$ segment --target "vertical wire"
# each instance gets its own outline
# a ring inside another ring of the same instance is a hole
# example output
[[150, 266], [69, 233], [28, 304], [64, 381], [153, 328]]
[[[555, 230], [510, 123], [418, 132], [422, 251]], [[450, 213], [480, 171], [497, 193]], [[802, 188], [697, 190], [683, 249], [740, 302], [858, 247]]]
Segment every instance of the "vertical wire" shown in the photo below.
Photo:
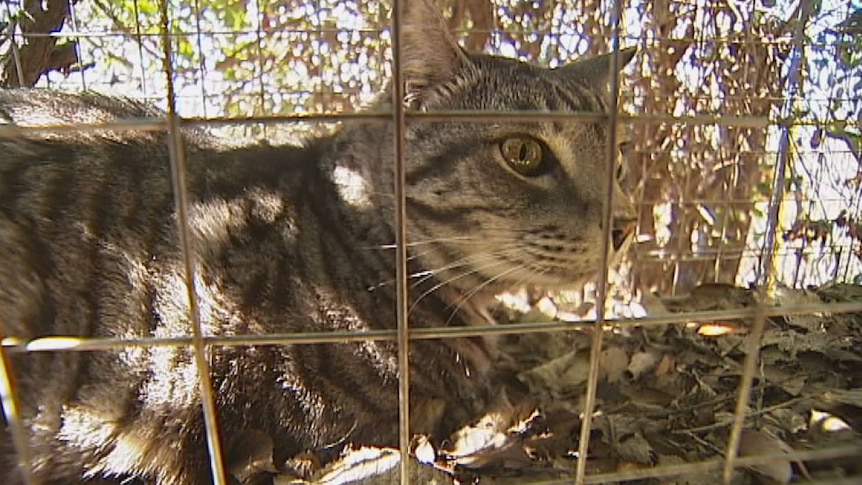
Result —
[[[723, 482], [730, 484], [733, 477], [742, 432], [748, 408], [748, 402], [755, 370], [758, 362], [761, 342], [765, 326], [765, 299], [772, 296], [774, 288], [774, 273], [773, 262], [775, 255], [775, 233], [777, 229], [779, 209], [784, 192], [785, 176], [789, 155], [789, 141], [790, 126], [783, 127], [780, 141], [776, 172], [773, 181], [773, 188], [766, 227], [766, 242], [760, 263], [757, 278], [766, 291], [761, 290], [756, 302], [756, 311], [753, 325], [746, 342], [746, 354], [734, 413], [734, 417], [726, 451], [723, 472]], [[793, 48], [788, 79], [790, 91], [783, 110], [784, 119], [790, 119], [798, 94], [799, 78], [801, 74], [800, 64], [803, 57], [803, 45], [804, 29], [813, 8], [812, 2], [802, 1], [798, 8], [798, 20], [793, 39]]]
[[402, 67], [402, 15], [404, 0], [395, 0], [392, 13], [393, 99], [395, 169], [395, 211], [396, 279], [397, 356], [398, 372], [399, 427], [398, 431], [400, 459], [400, 484], [409, 485], [408, 449], [409, 445], [409, 332], [407, 317], [408, 313], [408, 291], [406, 241], [406, 205], [404, 189], [406, 183], [405, 174], [405, 137], [406, 125], [404, 100], [404, 88]]
[[75, 11], [75, 4], [72, 0], [68, 0], [67, 4], [69, 12], [69, 17], [72, 25], [72, 29], [75, 34], [74, 41], [74, 48], [77, 59], [81, 69], [79, 70], [81, 78], [81, 86], [84, 91], [86, 91], [87, 87], [84, 65], [82, 58], [82, 50], [80, 46], [80, 39], [77, 18]]
[[139, 65], [141, 72], [141, 90], [146, 98], [148, 95], [146, 81], [146, 73], [144, 59], [144, 50], [143, 45], [144, 39], [142, 35], [141, 28], [140, 10], [139, 7], [138, 0], [134, 0], [133, 5], [135, 20], [135, 31], [137, 38], [139, 61]]
[[[7, 13], [9, 17], [9, 24], [8, 28], [10, 41], [10, 48], [12, 52], [13, 60], [16, 71], [18, 87], [23, 87], [23, 68], [17, 40], [18, 21], [13, 16], [10, 4], [12, 2], [5, 2]], [[18, 5], [18, 11], [20, 12], [21, 8], [20, 3]]]
[[[728, 224], [731, 212], [735, 212], [737, 206], [729, 201], [725, 202], [723, 215], [721, 219], [721, 231], [714, 267], [714, 274], [713, 281], [719, 283], [720, 272], [725, 254], [725, 244], [727, 233]], [[731, 169], [730, 180], [726, 187], [730, 199], [735, 199], [735, 189], [739, 182], [739, 175], [741, 168], [742, 160], [740, 151], [738, 148], [735, 154], [730, 154], [724, 151], [722, 145], [722, 152], [730, 156], [735, 158], [732, 170]], [[744, 34], [746, 45], [749, 45], [754, 42], [751, 29], [747, 29]], [[757, 5], [753, 1], [750, 6], [749, 15], [749, 20], [755, 17]], [[743, 85], [749, 85], [749, 70], [744, 70], [742, 79]], [[735, 249], [727, 258], [734, 258]], [[734, 243], [737, 244], [738, 240], [734, 237]], [[744, 255], [744, 246], [743, 248], [743, 256], [739, 257], [740, 261]]]
[[759, 360], [759, 354], [766, 321], [764, 297], [762, 290], [756, 299], [756, 311], [752, 327], [746, 341], [745, 348], [746, 355], [743, 364], [743, 371], [736, 401], [732, 426], [728, 442], [723, 473], [723, 482], [729, 485], [732, 481], [741, 435], [748, 409], [748, 402], [752, 387], [754, 374]]
[[[255, 0], [255, 7], [257, 11], [256, 29], [257, 69], [257, 80], [259, 85], [258, 96], [261, 112], [266, 112], [266, 90], [264, 86], [264, 76], [265, 64], [263, 59], [264, 29], [264, 19], [266, 18], [261, 0]], [[262, 126], [260, 139], [267, 140], [267, 123], [261, 123], [257, 126]], [[255, 112], [252, 109], [252, 114]]]
[[[771, 277], [772, 271], [764, 265], [773, 263], [775, 248], [775, 234], [778, 222], [778, 216], [784, 191], [786, 169], [789, 159], [791, 126], [789, 120], [781, 129], [781, 133], [776, 161], [776, 169], [773, 181], [772, 193], [770, 197], [768, 217], [765, 232], [765, 241], [757, 273], [757, 282], [772, 287]], [[802, 1], [797, 9], [798, 21], [793, 37], [793, 46], [787, 81], [789, 91], [782, 110], [782, 119], [790, 120], [793, 114], [794, 106], [797, 100], [801, 73], [801, 60], [804, 56], [802, 43], [804, 35], [804, 28], [813, 8], [812, 2]]]
[[135, 12], [135, 36], [137, 37], [138, 45], [138, 58], [141, 62], [137, 66], [141, 68], [141, 90], [144, 94], [144, 97], [148, 97], [147, 88], [147, 72], [144, 66], [144, 38], [141, 34], [141, 11], [139, 6], [138, 8], [138, 0], [135, 0], [131, 5]]
[[609, 254], [612, 233], [613, 199], [615, 185], [614, 170], [617, 153], [619, 78], [618, 64], [620, 36], [620, 19], [622, 15], [622, 0], [614, 0], [611, 20], [613, 31], [611, 42], [612, 52], [609, 65], [609, 75], [611, 90], [607, 116], [608, 134], [606, 149], [606, 190], [607, 196], [604, 201], [602, 218], [604, 230], [602, 236], [602, 249], [597, 286], [596, 304], [596, 321], [593, 327], [590, 358], [590, 365], [579, 440], [575, 482], [579, 485], [584, 483], [591, 428], [592, 415], [595, 404], [599, 372], [607, 289]]
[[202, 108], [201, 113], [205, 119], [207, 116], [207, 106], [206, 75], [205, 52], [202, 43], [202, 37], [201, 20], [202, 14], [200, 4], [200, 0], [194, 0], [196, 37], [197, 47], [200, 57], [199, 68], [201, 72], [201, 87]]
[[[13, 388], [13, 372], [4, 346], [0, 345], [0, 401], [5, 415], [8, 428], [16, 453], [17, 467], [25, 485], [34, 485], [38, 483], [32, 473], [30, 452], [26, 430], [21, 418], [19, 402]], [[0, 332], [0, 341], [4, 338]], [[26, 354], [22, 358], [29, 358]]]
[[[20, 406], [13, 385], [13, 372], [4, 347], [0, 344], [0, 399], [8, 428], [16, 453], [17, 467], [24, 484], [29, 485], [34, 485], [38, 483], [32, 472], [30, 450], [26, 430], [21, 419]], [[10, 2], [4, 2], [9, 19], [8, 34], [19, 88], [22, 84], [23, 76], [23, 68], [17, 42], [17, 20], [13, 18]], [[2, 333], [0, 333], [0, 340], [4, 339]]]
[[210, 465], [214, 484], [223, 485], [227, 483], [225, 477], [223, 455], [219, 438], [214, 393], [207, 361], [208, 351], [203, 338], [195, 288], [194, 257], [188, 227], [188, 195], [186, 191], [186, 180], [187, 170], [180, 129], [180, 121], [176, 112], [176, 101], [173, 79], [173, 58], [168, 11], [168, 0], [161, 0], [161, 16], [164, 56], [164, 69], [167, 85], [167, 129], [171, 176], [176, 206], [179, 241], [184, 266], [192, 334], [193, 353], [200, 383], [206, 437], [210, 460]]

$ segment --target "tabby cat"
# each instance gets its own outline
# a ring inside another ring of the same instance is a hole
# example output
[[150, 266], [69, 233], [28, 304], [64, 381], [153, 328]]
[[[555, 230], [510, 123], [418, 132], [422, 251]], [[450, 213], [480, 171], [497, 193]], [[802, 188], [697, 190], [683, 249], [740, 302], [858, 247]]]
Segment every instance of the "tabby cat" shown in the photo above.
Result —
[[[165, 133], [137, 131], [24, 132], [12, 127], [63, 123], [81, 124], [164, 115], [136, 102], [90, 94], [64, 95], [30, 89], [0, 91], [0, 319], [3, 338], [24, 341], [54, 335], [128, 339], [190, 336], [191, 330]], [[207, 336], [396, 328], [392, 122], [378, 121], [347, 123], [333, 135], [310, 140], [303, 146], [229, 146], [198, 130], [183, 131], [200, 320]], [[607, 124], [552, 121], [535, 123], [503, 118], [493, 123], [410, 123], [407, 130], [406, 187], [411, 283], [409, 325], [417, 327], [490, 324], [489, 295], [528, 284], [549, 287], [581, 284], [599, 271], [606, 164]], [[190, 347], [136, 347], [99, 352], [6, 352], [29, 441], [32, 474], [40, 483], [67, 484], [88, 480], [167, 485], [197, 485], [211, 482], [196, 368]], [[328, 460], [349, 444], [390, 445], [397, 444], [397, 348], [391, 340], [358, 343], [213, 347], [209, 360], [221, 438], [229, 464], [248, 458], [243, 449], [249, 435], [271, 439], [276, 465], [308, 450]], [[608, 55], [549, 70], [506, 58], [465, 52], [456, 44], [429, 0], [409, 0], [404, 9], [404, 69], [407, 109], [421, 111], [475, 110], [606, 111]], [[478, 339], [418, 340], [411, 343], [411, 399], [415, 430], [439, 439], [479, 414], [494, 390], [492, 342]], [[619, 250], [631, 232], [632, 206], [617, 187], [614, 197], [614, 249]], [[0, 439], [0, 476], [7, 485], [20, 480], [8, 431]], [[390, 90], [370, 107], [375, 111], [392, 110]], [[630, 50], [618, 54], [624, 64], [634, 55]]]

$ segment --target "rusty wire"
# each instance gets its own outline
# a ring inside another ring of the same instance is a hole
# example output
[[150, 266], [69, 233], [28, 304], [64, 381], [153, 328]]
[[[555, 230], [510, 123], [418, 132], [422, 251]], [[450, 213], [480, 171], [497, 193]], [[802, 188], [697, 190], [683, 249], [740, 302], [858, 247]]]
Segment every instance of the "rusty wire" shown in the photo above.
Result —
[[[0, 137], [18, 137], [27, 132], [130, 130], [165, 132], [168, 136], [183, 259], [185, 264], [192, 335], [188, 337], [139, 339], [133, 340], [94, 338], [49, 337], [27, 342], [4, 338], [0, 347], [0, 391], [10, 430], [17, 450], [24, 482], [32, 485], [24, 427], [17, 417], [17, 401], [7, 360], [8, 355], [29, 352], [60, 351], [93, 351], [140, 346], [192, 346], [201, 383], [207, 438], [215, 484], [226, 484], [221, 445], [218, 438], [215, 402], [207, 364], [208, 352], [213, 346], [299, 344], [377, 340], [393, 340], [398, 343], [399, 395], [399, 450], [406, 457], [409, 443], [409, 378], [407, 352], [409, 340], [590, 329], [593, 336], [582, 429], [574, 480], [579, 484], [667, 477], [694, 472], [723, 469], [726, 483], [736, 468], [767, 462], [774, 459], [793, 460], [821, 459], [851, 456], [860, 452], [857, 446], [821, 450], [801, 451], [774, 456], [737, 457], [737, 447], [748, 410], [747, 402], [756, 370], [760, 340], [766, 319], [771, 316], [862, 311], [862, 303], [804, 305], [777, 308], [765, 306], [761, 297], [753, 308], [607, 321], [603, 305], [597, 305], [595, 322], [530, 322], [491, 327], [458, 327], [409, 329], [407, 323], [406, 214], [404, 210], [404, 158], [407, 147], [404, 137], [406, 122], [491, 122], [502, 117], [530, 122], [560, 120], [608, 123], [610, 138], [606, 154], [613, 161], [617, 128], [622, 123], [658, 123], [707, 124], [764, 129], [774, 126], [800, 125], [806, 122], [750, 116], [720, 116], [710, 115], [678, 116], [658, 114], [629, 115], [618, 111], [616, 99], [620, 89], [617, 69], [611, 69], [613, 100], [609, 114], [582, 113], [444, 112], [406, 113], [402, 104], [403, 90], [399, 50], [401, 1], [396, 1], [392, 28], [395, 44], [393, 78], [394, 113], [317, 113], [286, 116], [179, 118], [176, 113], [177, 97], [173, 86], [171, 40], [177, 34], [170, 32], [166, 2], [161, 2], [163, 30], [160, 34], [165, 52], [165, 73], [168, 90], [168, 113], [165, 118], [125, 120], [99, 125], [59, 125], [31, 127], [0, 127]], [[361, 332], [323, 332], [302, 334], [205, 336], [200, 327], [194, 281], [194, 258], [187, 226], [188, 196], [186, 192], [181, 130], [185, 126], [205, 126], [378, 120], [382, 118], [395, 119], [395, 135], [393, 147], [396, 157], [396, 284], [398, 291], [398, 329]], [[751, 332], [725, 460], [711, 460], [698, 463], [600, 475], [586, 475], [586, 461], [590, 438], [590, 422], [595, 403], [603, 330], [606, 325], [641, 326], [710, 321], [736, 318], [751, 319], [754, 323]], [[611, 200], [606, 200], [603, 213], [604, 226], [603, 245], [605, 249], [598, 271], [597, 301], [604, 301], [606, 297], [608, 247], [611, 239]], [[772, 272], [772, 248], [768, 247], [761, 269]], [[408, 485], [407, 460], [401, 460], [401, 484]], [[614, 0], [614, 19], [621, 18], [622, 1]], [[617, 20], [612, 45], [618, 46], [621, 38]], [[768, 216], [774, 230], [777, 211], [773, 209]], [[114, 34], [74, 33], [76, 37]], [[265, 33], [257, 28], [258, 42]], [[827, 483], [852, 483], [838, 479]], [[541, 483], [572, 483], [568, 480]], [[609, 66], [616, 65], [615, 55]], [[201, 32], [197, 32], [199, 49]], [[606, 183], [614, 183], [609, 175]]]

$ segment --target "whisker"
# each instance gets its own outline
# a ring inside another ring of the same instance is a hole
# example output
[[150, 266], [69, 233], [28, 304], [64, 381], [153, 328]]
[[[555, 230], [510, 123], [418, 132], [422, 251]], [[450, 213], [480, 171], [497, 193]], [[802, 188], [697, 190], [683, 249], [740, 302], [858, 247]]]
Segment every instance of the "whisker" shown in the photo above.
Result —
[[447, 307], [447, 309], [452, 308], [453, 304], [455, 306], [447, 320], [447, 325], [454, 317], [466, 302], [468, 301], [483, 288], [505, 276], [512, 273], [529, 267], [525, 264], [521, 264], [511, 268], [498, 274], [472, 289], [467, 294], [462, 295]]
[[[478, 241], [479, 239], [474, 236], [457, 236], [449, 238], [438, 238], [423, 240], [410, 241], [406, 243], [406, 247], [416, 247], [424, 245], [446, 242]], [[385, 249], [385, 250], [392, 249], [396, 249], [396, 244], [392, 243], [390, 244], [385, 244], [377, 246], [367, 246], [362, 249], [378, 249], [376, 250]]]
[[[443, 271], [460, 267], [476, 262], [489, 259], [493, 257], [492, 255], [471, 255], [460, 259], [445, 266], [432, 270], [423, 270], [408, 275], [408, 279], [412, 279], [421, 278], [410, 286], [415, 289], [415, 288], [435, 275]], [[374, 285], [367, 288], [368, 292], [378, 288], [394, 284], [396, 280], [393, 278]], [[411, 261], [420, 255], [407, 257]]]
[[[480, 242], [485, 239], [470, 235], [447, 237], [449, 238], [441, 238], [423, 239], [421, 235], [408, 231], [408, 238], [415, 237], [415, 239], [406, 243], [407, 247], [414, 247], [438, 243], [471, 243]], [[495, 232], [507, 234], [507, 239], [512, 239], [512, 235], [530, 234], [534, 230], [515, 227], [498, 226], [491, 226], [483, 225], [481, 228], [481, 233], [486, 234]], [[363, 247], [363, 249], [378, 250], [384, 250], [395, 249], [397, 246], [393, 243], [374, 246], [369, 246]]]
[[[440, 282], [436, 285], [422, 294], [414, 303], [409, 310], [411, 310], [425, 297], [456, 280], [472, 274], [475, 274], [483, 270], [504, 264], [511, 264], [507, 261], [496, 261], [495, 263], [478, 267], [474, 267], [472, 270], [455, 275], [447, 280]], [[473, 260], [466, 258], [461, 259], [459, 264], [447, 265], [453, 267], [465, 266], [470, 263], [480, 260], [495, 260], [500, 256], [504, 256], [518, 251], [519, 247], [515, 245], [510, 245], [510, 247], [492, 253], [472, 255]], [[445, 267], [437, 270], [435, 274], [446, 269], [453, 269], [449, 267]], [[418, 285], [422, 281], [415, 283]]]
[[[456, 275], [444, 281], [439, 282], [431, 288], [420, 295], [411, 306], [408, 312], [409, 315], [422, 299], [434, 292], [456, 280], [479, 272], [486, 269], [495, 267], [497, 266], [509, 264], [508, 261], [495, 260], [493, 263], [478, 267], [474, 267], [470, 270]], [[485, 255], [489, 258], [493, 258], [493, 255]]]
[[[507, 247], [490, 252], [474, 254], [459, 260], [446, 266], [436, 269], [435, 274], [443, 270], [455, 268], [459, 266], [464, 266], [469, 263], [491, 260], [497, 260], [501, 256], [506, 256], [517, 252], [521, 249], [516, 245], [511, 244]], [[486, 268], [484, 267], [477, 267], [471, 272], [459, 275], [463, 277]]]
[[428, 276], [419, 281], [415, 282], [412, 287], [414, 288], [428, 279], [428, 277], [438, 274], [444, 271], [467, 266], [476, 263], [495, 259], [493, 254], [475, 254], [473, 255], [469, 255], [446, 265], [432, 270], [421, 272]]
[[[527, 280], [539, 276], [541, 276], [551, 271], [553, 269], [550, 267], [546, 267], [539, 271], [533, 271], [519, 279], [515, 282], [509, 285], [505, 290], [501, 291], [501, 293], [510, 292], [523, 286]], [[500, 301], [497, 301], [492, 308], [495, 309], [504, 303]]]

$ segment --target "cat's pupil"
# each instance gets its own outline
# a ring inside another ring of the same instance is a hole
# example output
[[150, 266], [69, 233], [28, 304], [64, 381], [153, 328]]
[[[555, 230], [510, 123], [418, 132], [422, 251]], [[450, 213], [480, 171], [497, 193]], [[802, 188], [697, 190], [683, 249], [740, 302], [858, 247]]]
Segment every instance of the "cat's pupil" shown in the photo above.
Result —
[[514, 170], [522, 175], [529, 176], [537, 176], [542, 164], [542, 146], [535, 140], [530, 138], [520, 137], [513, 137], [505, 140], [501, 145], [501, 151], [507, 164]]

